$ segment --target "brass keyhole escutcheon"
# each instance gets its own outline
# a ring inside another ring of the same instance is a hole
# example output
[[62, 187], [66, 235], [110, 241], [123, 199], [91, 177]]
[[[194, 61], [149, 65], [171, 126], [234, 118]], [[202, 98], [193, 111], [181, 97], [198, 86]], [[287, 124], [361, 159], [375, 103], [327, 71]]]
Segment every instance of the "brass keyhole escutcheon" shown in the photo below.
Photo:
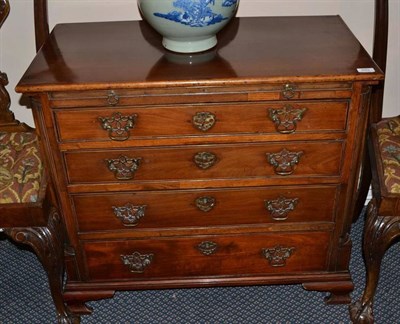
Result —
[[192, 118], [192, 123], [195, 128], [201, 131], [205, 132], [209, 130], [214, 126], [216, 122], [216, 115], [210, 112], [197, 112]]
[[195, 204], [198, 209], [203, 212], [208, 212], [212, 210], [215, 206], [216, 202], [216, 200], [214, 197], [204, 196], [203, 197], [199, 197], [195, 200]]
[[217, 161], [217, 157], [214, 153], [210, 152], [200, 152], [195, 154], [193, 160], [197, 167], [204, 170], [207, 169], [211, 168], [216, 162]]
[[215, 253], [218, 247], [217, 243], [212, 241], [203, 241], [197, 245], [197, 249], [203, 254], [207, 256], [211, 255]]

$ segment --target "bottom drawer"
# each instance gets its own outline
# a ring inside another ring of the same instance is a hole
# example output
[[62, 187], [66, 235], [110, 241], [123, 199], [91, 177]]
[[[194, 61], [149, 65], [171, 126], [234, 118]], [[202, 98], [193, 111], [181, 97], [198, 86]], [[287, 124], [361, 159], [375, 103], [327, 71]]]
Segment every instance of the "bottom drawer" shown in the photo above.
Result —
[[295, 233], [291, 233], [224, 235], [213, 235], [189, 237], [159, 238], [155, 239], [88, 242], [83, 243], [86, 255], [89, 274], [89, 280], [116, 280], [127, 279], [131, 280], [150, 279], [163, 279], [185, 277], [224, 276], [276, 274], [283, 274], [300, 272], [325, 271], [327, 266], [327, 260], [330, 237], [330, 232], [311, 232]]

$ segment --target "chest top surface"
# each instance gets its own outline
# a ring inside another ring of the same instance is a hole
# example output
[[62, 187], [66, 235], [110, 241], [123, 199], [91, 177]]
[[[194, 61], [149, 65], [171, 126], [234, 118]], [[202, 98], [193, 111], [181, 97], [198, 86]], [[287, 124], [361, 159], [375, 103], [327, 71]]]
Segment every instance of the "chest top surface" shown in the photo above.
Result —
[[[117, 88], [213, 85], [224, 85], [228, 83], [241, 83], [331, 81], [375, 80], [384, 78], [382, 73], [339, 16], [314, 16], [310, 17], [277, 17], [237, 18], [218, 35], [219, 41], [217, 47], [209, 51], [191, 55], [168, 52], [161, 46], [161, 36], [143, 21], [60, 24], [56, 26], [48, 40], [39, 52], [26, 72], [17, 87], [18, 92], [89, 90]], [[359, 73], [356, 68], [372, 68], [376, 71], [372, 73]]]

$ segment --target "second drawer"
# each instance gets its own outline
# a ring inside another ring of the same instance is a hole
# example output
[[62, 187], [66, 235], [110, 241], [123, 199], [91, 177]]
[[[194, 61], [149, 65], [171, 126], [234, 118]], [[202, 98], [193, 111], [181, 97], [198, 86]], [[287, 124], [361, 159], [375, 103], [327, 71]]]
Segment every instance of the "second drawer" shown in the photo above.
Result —
[[326, 222], [333, 221], [333, 213], [337, 191], [337, 186], [321, 186], [299, 187], [294, 186], [290, 187], [225, 189], [215, 190], [157, 191], [132, 192], [128, 193], [91, 194], [73, 195], [73, 201], [80, 232], [128, 229], [136, 228], [134, 230], [147, 229], [187, 227], [195, 227], [256, 224], [291, 222]]

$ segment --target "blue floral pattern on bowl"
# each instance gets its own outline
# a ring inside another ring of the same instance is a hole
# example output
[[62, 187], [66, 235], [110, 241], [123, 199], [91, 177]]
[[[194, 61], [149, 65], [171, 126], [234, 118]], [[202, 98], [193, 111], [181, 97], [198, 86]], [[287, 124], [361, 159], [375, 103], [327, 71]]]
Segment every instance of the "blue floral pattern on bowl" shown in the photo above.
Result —
[[139, 9], [144, 19], [157, 31], [163, 36], [162, 41], [162, 45], [167, 49], [173, 52], [182, 53], [196, 53], [205, 51], [217, 45], [218, 40], [216, 35], [220, 30], [224, 28], [235, 15], [239, 6], [240, 0], [137, 0]]
[[225, 7], [230, 7], [237, 4], [237, 0], [224, 0], [223, 4], [221, 5]]
[[[210, 5], [215, 5], [215, 0], [199, 0], [195, 1], [191, 0], [176, 0], [173, 4], [174, 8], [182, 9], [179, 11], [172, 11], [166, 14], [157, 12], [153, 14], [158, 17], [163, 18], [183, 24], [192, 27], [203, 27], [219, 23], [229, 18], [223, 16], [223, 15], [214, 13], [210, 7]], [[237, 2], [237, 0], [224, 0], [222, 6], [227, 7], [234, 6]]]

